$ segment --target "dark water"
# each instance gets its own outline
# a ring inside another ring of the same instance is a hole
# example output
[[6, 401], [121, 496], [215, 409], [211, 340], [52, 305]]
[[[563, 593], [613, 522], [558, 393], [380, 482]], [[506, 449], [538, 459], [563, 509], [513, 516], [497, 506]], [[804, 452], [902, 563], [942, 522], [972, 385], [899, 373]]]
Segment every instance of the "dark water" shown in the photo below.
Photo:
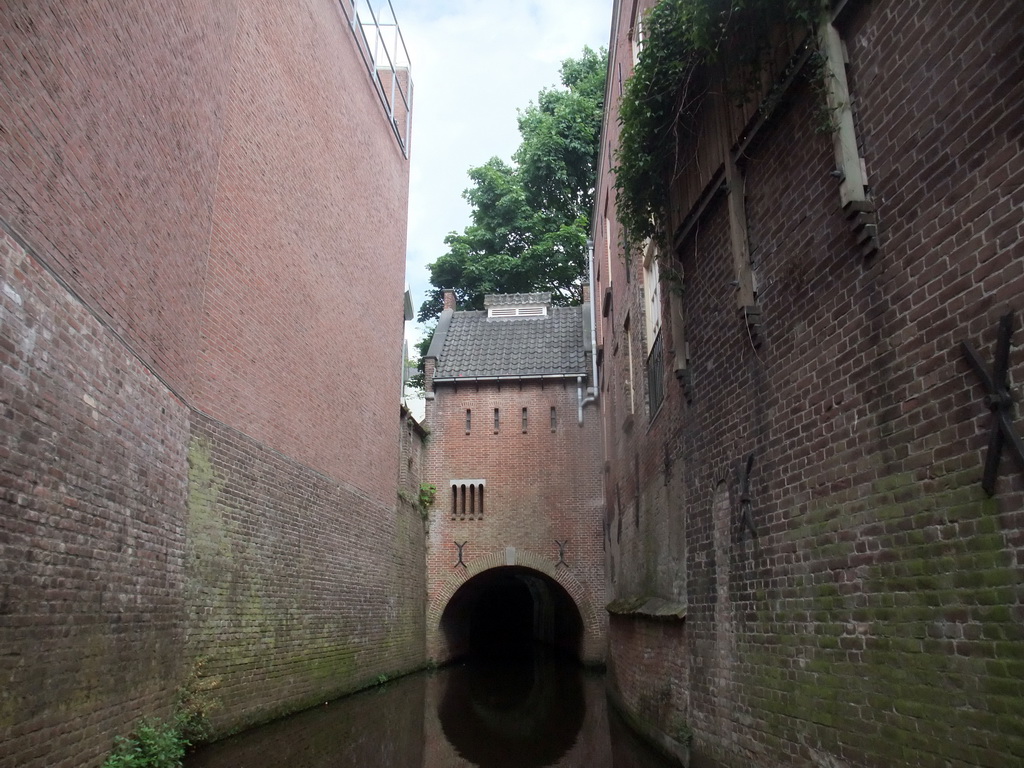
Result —
[[638, 741], [607, 706], [603, 675], [549, 659], [535, 658], [502, 663], [479, 661], [410, 676], [201, 748], [186, 760], [185, 768], [323, 768], [393, 766], [400, 768], [443, 768], [469, 766], [484, 768], [537, 768], [548, 765], [569, 768], [667, 768], [671, 766]]

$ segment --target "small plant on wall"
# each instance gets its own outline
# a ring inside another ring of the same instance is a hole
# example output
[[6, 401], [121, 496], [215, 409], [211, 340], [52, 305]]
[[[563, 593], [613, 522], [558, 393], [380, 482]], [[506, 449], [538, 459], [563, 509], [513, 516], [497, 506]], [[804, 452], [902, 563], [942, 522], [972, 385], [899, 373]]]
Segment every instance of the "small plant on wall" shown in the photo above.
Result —
[[422, 515], [425, 517], [429, 514], [429, 509], [435, 502], [437, 490], [436, 485], [429, 483], [421, 483], [418, 500]]

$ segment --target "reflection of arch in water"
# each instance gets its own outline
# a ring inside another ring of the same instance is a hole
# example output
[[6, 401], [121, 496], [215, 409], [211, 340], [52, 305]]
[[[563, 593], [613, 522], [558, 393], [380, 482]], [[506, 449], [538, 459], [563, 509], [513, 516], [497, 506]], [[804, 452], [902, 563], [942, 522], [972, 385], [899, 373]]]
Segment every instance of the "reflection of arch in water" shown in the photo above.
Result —
[[440, 703], [438, 713], [445, 737], [463, 758], [483, 768], [525, 768], [553, 765], [575, 744], [585, 717], [586, 707], [581, 671], [578, 667], [554, 663], [549, 659], [534, 658], [502, 662], [476, 661], [451, 667], [446, 673], [446, 688]]
[[[565, 650], [586, 663], [604, 663], [603, 629], [593, 605], [579, 581], [565, 568], [556, 568], [553, 562], [534, 553], [510, 548], [474, 560], [467, 568], [461, 568], [448, 579], [431, 600], [427, 610], [428, 650], [431, 660], [441, 663], [466, 654], [470, 645], [470, 615], [481, 593], [486, 591], [488, 581], [502, 572], [514, 572], [530, 590], [538, 613], [534, 625], [538, 639]], [[570, 624], [578, 622], [574, 637]]]

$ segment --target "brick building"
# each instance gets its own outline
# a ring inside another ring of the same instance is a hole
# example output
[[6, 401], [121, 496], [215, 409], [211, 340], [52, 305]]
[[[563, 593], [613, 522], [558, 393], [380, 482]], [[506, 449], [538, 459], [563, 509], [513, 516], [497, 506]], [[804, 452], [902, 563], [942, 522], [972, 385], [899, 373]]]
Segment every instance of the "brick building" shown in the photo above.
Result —
[[552, 643], [591, 663], [603, 660], [605, 637], [599, 425], [591, 391], [591, 306], [554, 307], [547, 293], [487, 296], [483, 311], [456, 311], [454, 291], [444, 291], [445, 305], [425, 360], [426, 426], [430, 430], [425, 478], [438, 488], [428, 519], [427, 566], [427, 655], [436, 662], [458, 657], [497, 632], [507, 639], [531, 637]]
[[1020, 455], [1024, 294], [1024, 7], [1011, 0], [977, 3], [837, 2], [813, 37], [800, 33], [775, 47], [762, 90], [740, 107], [729, 101], [713, 67], [686, 74], [688, 118], [678, 129], [678, 159], [662, 158], [673, 179], [665, 229], [667, 245], [622, 250], [612, 169], [619, 138], [618, 102], [645, 37], [646, 0], [616, 0], [594, 230], [601, 405], [608, 471], [605, 481], [610, 610], [609, 671], [616, 699], [650, 735], [681, 754], [690, 732], [694, 754], [730, 766], [1024, 766], [1024, 456]]
[[423, 662], [423, 531], [416, 506], [398, 499], [401, 446], [403, 487], [417, 487], [418, 435], [399, 413], [411, 82], [392, 17], [358, 18], [352, 2], [241, 0], [212, 4], [175, 0], [164, 3], [3, 3], [0, 19], [0, 533], [0, 767], [99, 765], [115, 734], [127, 733], [140, 715], [168, 717], [193, 660], [202, 658], [217, 687], [216, 732], [230, 731], [350, 690]]

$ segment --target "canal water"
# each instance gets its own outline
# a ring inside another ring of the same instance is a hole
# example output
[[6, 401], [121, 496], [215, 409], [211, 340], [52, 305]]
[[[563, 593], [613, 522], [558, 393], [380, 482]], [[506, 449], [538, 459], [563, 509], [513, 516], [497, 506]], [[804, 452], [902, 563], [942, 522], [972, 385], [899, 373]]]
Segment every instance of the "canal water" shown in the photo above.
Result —
[[185, 762], [186, 768], [460, 768], [539, 768], [546, 765], [568, 768], [667, 768], [671, 766], [629, 732], [606, 702], [604, 675], [540, 656], [509, 661], [477, 660], [405, 677], [373, 689], [352, 695], [198, 749]]

